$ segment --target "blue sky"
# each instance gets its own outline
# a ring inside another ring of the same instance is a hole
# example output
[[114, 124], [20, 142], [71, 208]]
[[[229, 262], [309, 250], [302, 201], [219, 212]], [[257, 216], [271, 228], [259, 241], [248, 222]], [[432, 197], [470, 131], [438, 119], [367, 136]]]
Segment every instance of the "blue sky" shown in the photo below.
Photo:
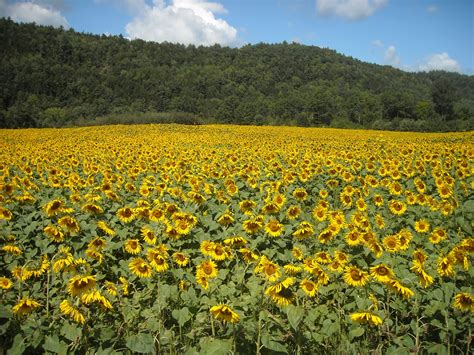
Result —
[[209, 45], [215, 43], [233, 46], [259, 42], [276, 43], [284, 41], [327, 47], [360, 60], [397, 67], [409, 71], [441, 69], [474, 75], [474, 0], [73, 0], [0, 0], [0, 16], [9, 16], [19, 22], [34, 22], [56, 26], [71, 27], [77, 31], [99, 34], [120, 34], [129, 38]]

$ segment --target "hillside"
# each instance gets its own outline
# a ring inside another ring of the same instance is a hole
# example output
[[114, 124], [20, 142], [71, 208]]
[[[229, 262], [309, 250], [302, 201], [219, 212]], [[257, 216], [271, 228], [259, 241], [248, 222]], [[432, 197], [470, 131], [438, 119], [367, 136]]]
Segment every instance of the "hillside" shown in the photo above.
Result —
[[306, 126], [363, 127], [381, 129], [420, 130], [459, 130], [474, 129], [474, 77], [447, 72], [409, 73], [391, 67], [365, 63], [329, 49], [292, 43], [248, 45], [240, 48], [183, 46], [178, 44], [146, 42], [141, 40], [128, 40], [119, 36], [101, 36], [29, 24], [19, 24], [7, 19], [0, 20], [0, 127], [39, 127], [118, 122], [133, 122], [135, 117], [139, 120], [159, 121], [163, 120], [191, 123], [211, 122], [245, 124], [281, 124]]

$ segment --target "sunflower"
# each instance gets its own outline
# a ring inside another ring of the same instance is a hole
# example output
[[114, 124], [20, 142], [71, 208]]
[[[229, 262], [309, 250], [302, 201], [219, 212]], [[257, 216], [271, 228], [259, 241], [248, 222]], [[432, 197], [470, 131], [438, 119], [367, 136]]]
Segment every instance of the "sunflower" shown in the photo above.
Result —
[[294, 278], [289, 277], [284, 280], [269, 287], [265, 290], [265, 294], [269, 297], [278, 305], [282, 307], [291, 304], [295, 296], [289, 288], [294, 284]]
[[43, 206], [44, 211], [45, 211], [49, 218], [50, 217], [55, 216], [61, 213], [65, 213], [72, 212], [75, 210], [68, 208], [65, 207], [65, 203], [62, 200], [56, 199], [49, 202]]
[[13, 284], [11, 280], [5, 277], [0, 277], [0, 288], [3, 289], [9, 289], [11, 288]]
[[255, 208], [257, 204], [254, 201], [250, 200], [242, 200], [239, 204], [239, 209], [244, 213], [249, 212]]
[[448, 185], [446, 184], [442, 184], [437, 187], [437, 189], [439, 196], [443, 199], [447, 199], [453, 196], [453, 192], [452, 188]]
[[196, 273], [197, 277], [202, 276], [206, 278], [213, 278], [217, 277], [218, 273], [217, 265], [211, 260], [206, 260], [198, 265], [197, 268]]
[[397, 200], [393, 200], [389, 202], [389, 209], [392, 214], [399, 216], [403, 215], [406, 211], [407, 208], [405, 204], [401, 201]]
[[151, 210], [148, 217], [150, 221], [158, 223], [157, 222], [164, 220], [164, 212], [163, 210], [159, 208], [156, 208]]
[[135, 255], [139, 253], [142, 249], [138, 239], [129, 239], [124, 243], [124, 247], [125, 251], [131, 254]]
[[401, 250], [400, 245], [400, 241], [397, 235], [391, 235], [384, 238], [383, 238], [382, 242], [385, 250], [389, 252], [394, 253], [400, 250]]
[[233, 247], [242, 246], [246, 245], [248, 242], [244, 237], [238, 236], [233, 236], [235, 237], [227, 238], [222, 242], [225, 244], [225, 245]]
[[461, 292], [463, 293], [458, 293], [454, 298], [454, 300], [453, 307], [462, 311], [471, 311], [471, 313], [474, 313], [474, 296], [466, 292]]
[[13, 313], [20, 316], [28, 314], [35, 310], [37, 308], [41, 306], [42, 305], [38, 302], [32, 299], [28, 298], [23, 298], [15, 304], [12, 309]]
[[292, 220], [297, 219], [301, 212], [301, 208], [300, 207], [296, 205], [291, 205], [287, 210], [287, 215], [288, 219]]
[[224, 246], [220, 243], [213, 243], [213, 247], [210, 251], [209, 256], [214, 260], [222, 261], [228, 259], [232, 258], [231, 250], [228, 246]]
[[197, 274], [196, 277], [196, 281], [203, 289], [207, 290], [209, 287], [209, 278], [206, 277], [201, 274]]
[[365, 323], [369, 324], [373, 326], [378, 326], [382, 324], [382, 320], [380, 317], [375, 314], [371, 312], [355, 312], [357, 313], [352, 313], [350, 316], [351, 320], [357, 323]]
[[413, 261], [414, 263], [418, 263], [419, 265], [423, 265], [427, 259], [427, 256], [425, 252], [421, 249], [418, 249], [413, 252]]
[[273, 219], [272, 218], [265, 226], [265, 232], [271, 237], [277, 237], [281, 236], [284, 232], [284, 225], [280, 223], [277, 220]]
[[82, 294], [81, 299], [82, 303], [89, 305], [93, 303], [97, 303], [103, 307], [105, 309], [112, 309], [113, 307], [109, 300], [104, 296], [97, 290], [92, 290]]
[[395, 277], [394, 273], [389, 267], [384, 264], [380, 264], [370, 268], [370, 274], [373, 278], [382, 283], [388, 282], [389, 281]]
[[363, 286], [368, 282], [369, 278], [367, 273], [366, 272], [361, 270], [355, 266], [347, 266], [344, 273], [343, 278], [345, 282], [349, 285], [357, 287], [359, 287]]
[[315, 296], [318, 289], [318, 285], [315, 283], [305, 278], [300, 283], [300, 287], [304, 292], [307, 295], [311, 297], [313, 297]]
[[429, 231], [430, 225], [428, 221], [424, 219], [422, 219], [415, 222], [415, 230], [419, 233], [426, 233]]
[[256, 219], [257, 218], [251, 218], [243, 222], [243, 228], [247, 234], [254, 234], [258, 232], [262, 226], [262, 222], [261, 221]]
[[268, 280], [271, 282], [275, 281], [280, 278], [281, 275], [279, 266], [276, 264], [267, 259], [266, 256], [262, 256], [258, 264], [255, 269], [255, 273], [257, 273], [263, 276]]
[[96, 279], [95, 276], [91, 275], [83, 276], [85, 275], [76, 275], [69, 280], [68, 283], [67, 289], [70, 295], [74, 296], [78, 296], [86, 292], [95, 287], [96, 283]]
[[312, 225], [308, 222], [307, 221], [303, 221], [301, 222], [300, 222], [297, 228], [292, 234], [292, 236], [298, 239], [302, 239], [310, 237], [314, 233], [314, 229]]
[[324, 251], [316, 253], [315, 257], [317, 262], [321, 264], [328, 264], [332, 262], [331, 255], [327, 252]]
[[297, 260], [302, 260], [304, 255], [302, 249], [296, 246], [294, 246], [292, 250], [292, 256]]
[[407, 250], [411, 241], [413, 238], [413, 236], [411, 232], [407, 229], [402, 229], [396, 234], [396, 238], [397, 236], [399, 242], [399, 246], [400, 250]]
[[320, 222], [322, 222], [326, 220], [328, 216], [327, 209], [320, 206], [317, 206], [313, 211], [313, 217]]
[[181, 252], [176, 252], [172, 254], [173, 261], [181, 267], [184, 267], [188, 265], [190, 261], [189, 257], [185, 254]]
[[246, 248], [242, 248], [238, 250], [242, 255], [244, 259], [245, 262], [248, 263], [253, 262], [258, 260], [258, 255], [252, 252], [250, 249]]
[[0, 220], [5, 220], [10, 221], [12, 219], [13, 215], [11, 211], [3, 207], [0, 207]]
[[63, 300], [60, 304], [60, 309], [62, 313], [70, 318], [75, 322], [80, 324], [84, 324], [85, 323], [85, 319], [84, 315], [80, 312], [80, 310], [75, 307], [67, 300]]
[[129, 283], [127, 279], [125, 277], [121, 276], [120, 278], [119, 276], [119, 281], [121, 285], [122, 294], [125, 296], [129, 294], [128, 287], [129, 289]]
[[97, 222], [97, 227], [106, 234], [110, 236], [114, 236], [116, 233], [113, 229], [109, 227], [105, 221], [101, 221]]
[[356, 246], [362, 243], [362, 236], [360, 232], [356, 230], [352, 230], [347, 233], [345, 237], [346, 243], [350, 246]]
[[455, 272], [453, 266], [454, 262], [453, 258], [448, 255], [449, 256], [444, 256], [439, 257], [437, 265], [437, 271], [440, 276], [445, 277], [453, 277]]
[[408, 299], [409, 298], [414, 296], [414, 292], [410, 289], [401, 284], [398, 280], [391, 280], [386, 283], [386, 285], [387, 285], [393, 290], [397, 293]]
[[291, 275], [295, 275], [300, 273], [304, 270], [303, 269], [302, 267], [291, 264], [286, 264], [288, 265], [284, 265], [284, 267], [283, 267], [286, 274]]
[[117, 296], [118, 292], [118, 289], [116, 284], [112, 282], [108, 281], [105, 281], [104, 285], [105, 289], [108, 294], [113, 296]]
[[210, 256], [213, 248], [214, 248], [214, 242], [207, 240], [205, 240], [201, 242], [200, 246], [200, 250], [202, 254], [206, 256]]
[[308, 195], [307, 191], [303, 188], [296, 188], [293, 192], [292, 194], [294, 198], [300, 201], [304, 201], [307, 199]]
[[15, 255], [17, 256], [22, 254], [23, 252], [21, 248], [15, 245], [11, 244], [7, 244], [2, 247], [1, 250], [4, 251], [9, 254]]
[[135, 213], [132, 208], [128, 207], [124, 207], [117, 210], [116, 214], [119, 220], [124, 223], [129, 223], [135, 219], [136, 217]]
[[88, 248], [94, 248], [98, 250], [104, 249], [107, 244], [106, 240], [104, 238], [100, 237], [96, 237], [88, 244]]
[[95, 248], [87, 248], [86, 251], [86, 256], [97, 261], [100, 265], [103, 262], [104, 258], [103, 254], [98, 250]]
[[233, 216], [230, 212], [226, 212], [219, 217], [217, 221], [218, 223], [224, 226], [228, 226], [232, 224], [235, 220]]
[[81, 209], [85, 212], [87, 213], [96, 214], [100, 214], [104, 213], [104, 211], [102, 207], [96, 204], [90, 203], [86, 203], [88, 204], [83, 205]]
[[347, 193], [341, 192], [339, 198], [343, 206], [343, 207], [347, 208], [351, 207], [353, 202], [352, 199], [352, 195], [351, 195]]
[[413, 266], [409, 269], [413, 271], [414, 271], [417, 276], [418, 276], [420, 284], [425, 288], [429, 287], [434, 281], [433, 277], [426, 272], [425, 271], [422, 266], [422, 265], [417, 262], [415, 262]]
[[52, 240], [57, 243], [60, 243], [64, 241], [64, 233], [57, 227], [53, 225], [47, 225], [43, 230], [46, 235]]
[[150, 264], [156, 271], [161, 272], [168, 270], [169, 266], [169, 265], [166, 259], [162, 254], [159, 249], [154, 248], [156, 249], [149, 249], [147, 253], [147, 258], [150, 263]]
[[240, 316], [229, 307], [223, 304], [219, 304], [210, 308], [210, 311], [215, 318], [224, 322], [237, 323], [240, 321]]
[[378, 207], [379, 207], [383, 206], [384, 202], [384, 200], [382, 196], [378, 194], [375, 194], [373, 198], [374, 205]]
[[141, 258], [134, 258], [128, 265], [131, 272], [135, 275], [141, 278], [150, 278], [152, 275], [152, 268], [146, 261]]

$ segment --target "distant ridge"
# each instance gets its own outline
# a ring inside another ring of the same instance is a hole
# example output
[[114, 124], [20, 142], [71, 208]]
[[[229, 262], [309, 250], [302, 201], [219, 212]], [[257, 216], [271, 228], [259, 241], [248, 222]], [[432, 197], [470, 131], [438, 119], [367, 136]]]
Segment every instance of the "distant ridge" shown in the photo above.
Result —
[[410, 73], [387, 66], [366, 63], [328, 49], [291, 43], [248, 45], [240, 48], [191, 46], [130, 40], [117, 36], [94, 35], [32, 24], [18, 24], [8, 19], [0, 19], [0, 127], [39, 127], [109, 123], [172, 122], [196, 124], [202, 123], [275, 124], [409, 130], [422, 131], [474, 130], [474, 77], [448, 72]]

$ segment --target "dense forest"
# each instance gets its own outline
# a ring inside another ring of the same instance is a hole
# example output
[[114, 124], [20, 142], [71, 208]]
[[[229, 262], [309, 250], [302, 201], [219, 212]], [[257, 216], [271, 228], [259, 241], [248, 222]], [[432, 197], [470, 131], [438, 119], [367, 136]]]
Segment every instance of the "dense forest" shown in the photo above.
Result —
[[474, 77], [448, 72], [410, 73], [390, 67], [366, 63], [328, 49], [291, 43], [246, 45], [240, 48], [230, 48], [217, 45], [209, 47], [129, 40], [120, 36], [95, 35], [31, 24], [18, 24], [8, 19], [0, 19], [0, 127], [53, 127], [97, 124], [147, 122], [266, 124], [313, 126], [356, 127], [423, 131], [474, 130]]

